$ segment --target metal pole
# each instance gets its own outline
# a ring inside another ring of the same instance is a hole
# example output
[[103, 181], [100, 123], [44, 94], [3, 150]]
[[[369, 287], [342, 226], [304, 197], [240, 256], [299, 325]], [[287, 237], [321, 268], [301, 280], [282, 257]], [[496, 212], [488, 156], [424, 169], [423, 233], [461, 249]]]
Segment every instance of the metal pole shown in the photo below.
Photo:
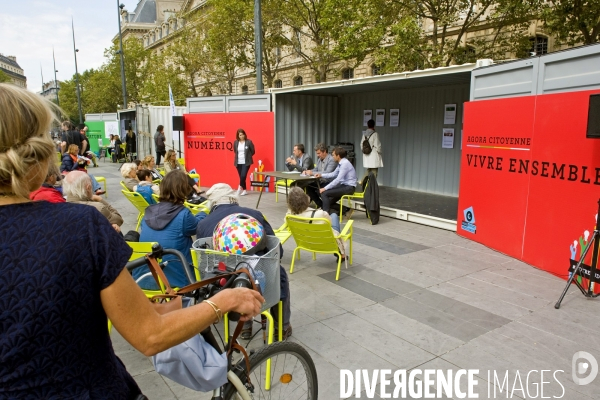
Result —
[[120, 56], [121, 76], [122, 83], [123, 105], [123, 109], [127, 109], [127, 100], [126, 83], [125, 79], [124, 58], [121, 27], [121, 12], [124, 7], [124, 4], [119, 4], [119, 0], [117, 0], [118, 10], [118, 21], [119, 35], [120, 47], [119, 52]]
[[255, 36], [255, 55], [256, 77], [256, 93], [261, 94], [264, 92], [262, 76], [262, 31], [261, 8], [261, 0], [255, 0], [254, 3]]
[[53, 56], [54, 72], [54, 76], [55, 80], [54, 81], [55, 85], [55, 89], [56, 101], [57, 105], [59, 105], [59, 100], [57, 83], [57, 79], [56, 74], [58, 71], [56, 68], [55, 62], [54, 47], [53, 50]]
[[78, 75], [77, 60], [76, 53], [80, 50], [76, 49], [74, 31], [73, 18], [72, 20], [72, 25], [73, 41], [74, 53], [75, 65], [76, 73], [75, 75], [77, 90], [76, 89], [78, 102], [79, 118], [79, 123], [82, 124], [83, 120], [81, 102], [80, 89]]

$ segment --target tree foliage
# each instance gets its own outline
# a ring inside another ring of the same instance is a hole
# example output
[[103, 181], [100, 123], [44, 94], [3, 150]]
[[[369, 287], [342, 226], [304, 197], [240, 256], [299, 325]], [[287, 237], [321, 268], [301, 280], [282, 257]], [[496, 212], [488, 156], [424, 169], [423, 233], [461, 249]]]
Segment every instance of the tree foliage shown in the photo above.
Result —
[[0, 70], [0, 83], [5, 83], [12, 82], [12, 80], [9, 76], [9, 75], [4, 72], [5, 71]]
[[544, 4], [542, 15], [545, 25], [549, 32], [555, 35], [559, 43], [565, 43], [572, 46], [578, 44], [592, 44], [600, 41], [600, 0], [556, 0]]

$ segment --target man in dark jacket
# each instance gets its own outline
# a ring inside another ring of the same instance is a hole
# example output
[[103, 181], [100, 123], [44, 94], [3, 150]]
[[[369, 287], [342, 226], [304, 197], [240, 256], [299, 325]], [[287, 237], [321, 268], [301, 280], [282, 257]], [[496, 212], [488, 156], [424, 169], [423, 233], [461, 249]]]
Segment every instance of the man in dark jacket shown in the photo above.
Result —
[[[212, 237], [215, 228], [222, 219], [232, 214], [241, 213], [249, 215], [257, 219], [263, 226], [267, 235], [275, 236], [274, 232], [271, 226], [265, 219], [261, 212], [251, 208], [243, 207], [238, 204], [238, 198], [235, 192], [229, 185], [220, 183], [213, 186], [205, 193], [210, 203], [211, 212], [202, 220], [198, 224], [196, 230], [196, 236], [198, 239], [208, 237]], [[290, 300], [289, 280], [285, 270], [280, 264], [280, 269], [281, 289], [280, 298], [283, 303], [283, 338], [285, 339], [292, 334], [292, 327], [290, 323], [290, 317], [291, 313]], [[252, 320], [245, 324], [242, 333], [242, 339], [250, 339], [252, 335]], [[274, 319], [275, 327], [278, 327], [278, 306], [273, 306], [270, 311]], [[283, 254], [283, 247], [280, 250], [281, 257]], [[279, 337], [276, 329], [275, 338]]]
[[79, 154], [81, 155], [85, 153], [89, 147], [88, 143], [87, 138], [82, 135], [79, 131], [76, 131], [74, 125], [69, 121], [64, 121], [61, 125], [62, 130], [61, 143], [61, 153], [64, 154], [67, 150], [70, 144], [76, 144], [79, 148]]

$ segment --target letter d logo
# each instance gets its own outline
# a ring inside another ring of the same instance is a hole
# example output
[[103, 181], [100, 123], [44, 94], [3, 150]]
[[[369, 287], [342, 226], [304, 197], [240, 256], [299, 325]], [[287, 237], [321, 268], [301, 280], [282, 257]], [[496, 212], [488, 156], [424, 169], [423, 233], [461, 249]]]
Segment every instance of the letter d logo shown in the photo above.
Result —
[[[586, 385], [590, 383], [597, 377], [598, 373], [598, 363], [595, 357], [588, 353], [583, 351], [579, 351], [573, 355], [572, 362], [572, 377], [575, 384], [580, 385]], [[581, 378], [577, 375], [582, 375], [589, 371], [589, 375], [587, 377]], [[586, 361], [580, 360], [585, 359]]]

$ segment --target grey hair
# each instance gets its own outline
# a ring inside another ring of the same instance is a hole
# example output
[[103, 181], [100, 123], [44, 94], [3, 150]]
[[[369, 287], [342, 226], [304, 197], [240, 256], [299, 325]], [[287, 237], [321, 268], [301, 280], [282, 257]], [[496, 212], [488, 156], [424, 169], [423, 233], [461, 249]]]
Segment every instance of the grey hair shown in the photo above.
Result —
[[73, 171], [68, 174], [64, 180], [63, 187], [63, 194], [69, 197], [72, 197], [78, 200], [86, 201], [91, 199], [91, 180], [87, 173], [80, 171]]
[[137, 170], [137, 165], [134, 163], [126, 163], [122, 165], [121, 170], [121, 175], [125, 178], [129, 178], [129, 176], [132, 170], [138, 171]]
[[314, 148], [315, 151], [319, 151], [323, 152], [328, 153], [328, 148], [326, 144], [324, 143], [318, 143]]
[[305, 211], [308, 207], [310, 203], [310, 199], [308, 195], [304, 191], [298, 187], [294, 187], [289, 190], [288, 196], [288, 206], [292, 214], [300, 214]]
[[227, 184], [223, 183], [216, 183], [206, 192], [206, 196], [209, 201], [208, 205], [211, 210], [215, 205], [224, 204], [239, 204], [239, 199], [236, 192]]

